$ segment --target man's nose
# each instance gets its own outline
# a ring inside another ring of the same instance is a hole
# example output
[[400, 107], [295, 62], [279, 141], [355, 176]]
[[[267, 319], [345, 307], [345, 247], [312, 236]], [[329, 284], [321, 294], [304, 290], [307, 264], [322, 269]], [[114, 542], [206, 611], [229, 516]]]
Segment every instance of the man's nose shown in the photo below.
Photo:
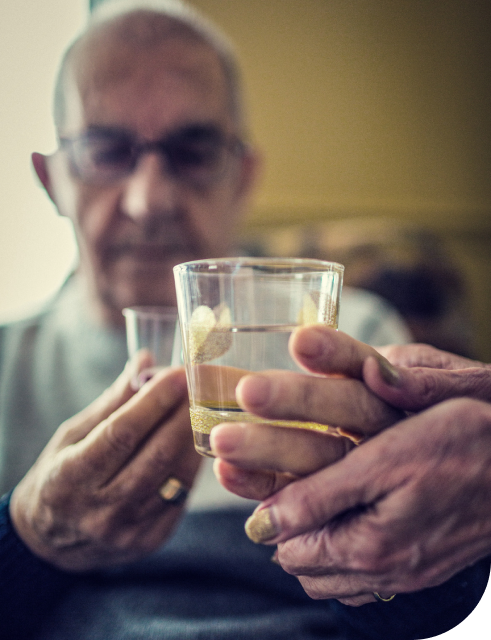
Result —
[[144, 220], [157, 214], [171, 213], [175, 210], [176, 202], [177, 185], [174, 178], [169, 173], [164, 160], [158, 153], [148, 152], [141, 156], [134, 171], [126, 180], [121, 205], [124, 213], [136, 221]]

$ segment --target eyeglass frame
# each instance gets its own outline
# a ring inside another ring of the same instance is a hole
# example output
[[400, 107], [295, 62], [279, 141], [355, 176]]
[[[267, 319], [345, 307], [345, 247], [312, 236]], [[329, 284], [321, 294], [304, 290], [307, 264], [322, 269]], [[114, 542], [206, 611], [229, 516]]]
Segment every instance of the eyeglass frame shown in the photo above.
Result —
[[[116, 127], [92, 127], [76, 136], [62, 136], [58, 137], [59, 149], [67, 152], [70, 168], [73, 175], [82, 182], [99, 186], [113, 184], [131, 175], [135, 170], [143, 154], [155, 152], [165, 159], [168, 173], [176, 180], [197, 187], [208, 187], [219, 181], [225, 173], [227, 168], [227, 161], [223, 160], [221, 169], [205, 180], [197, 180], [181, 175], [172, 157], [172, 144], [187, 132], [197, 131], [201, 130], [216, 135], [220, 146], [224, 152], [230, 152], [232, 156], [240, 157], [245, 154], [247, 147], [246, 143], [236, 135], [227, 135], [216, 126], [196, 124], [180, 128], [159, 139], [138, 141], [138, 136], [128, 129]], [[126, 168], [108, 178], [87, 177], [76, 160], [74, 152], [74, 145], [97, 135], [112, 137], [127, 141], [131, 149], [131, 157]]]

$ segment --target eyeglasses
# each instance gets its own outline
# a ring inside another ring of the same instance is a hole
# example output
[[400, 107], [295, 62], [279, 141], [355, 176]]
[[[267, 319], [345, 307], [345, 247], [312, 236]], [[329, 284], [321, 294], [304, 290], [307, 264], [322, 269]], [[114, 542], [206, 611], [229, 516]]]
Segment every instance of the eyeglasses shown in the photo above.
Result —
[[204, 187], [211, 185], [222, 177], [225, 172], [230, 155], [239, 156], [243, 154], [245, 147], [243, 142], [234, 136], [227, 136], [216, 127], [198, 125], [181, 129], [160, 140], [141, 142], [129, 131], [112, 128], [93, 128], [74, 138], [64, 137], [60, 138], [60, 147], [66, 149], [72, 171], [77, 178], [86, 183], [100, 185], [110, 184], [128, 176], [134, 171], [143, 153], [155, 152], [165, 156], [168, 172], [176, 179], [191, 186]]

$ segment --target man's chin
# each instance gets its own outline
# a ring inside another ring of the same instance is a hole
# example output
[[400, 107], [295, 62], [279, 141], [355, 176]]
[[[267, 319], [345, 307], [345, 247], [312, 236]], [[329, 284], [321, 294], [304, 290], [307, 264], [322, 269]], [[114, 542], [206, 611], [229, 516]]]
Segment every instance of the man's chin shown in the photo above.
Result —
[[99, 281], [99, 293], [103, 299], [105, 306], [120, 311], [124, 308], [132, 306], [176, 306], [175, 283], [172, 270], [175, 265], [203, 257], [182, 251], [166, 255], [165, 259], [137, 259], [133, 256], [125, 256], [114, 262], [105, 271], [105, 277]]
[[167, 269], [165, 274], [150, 270], [136, 272], [130, 277], [113, 281], [109, 286], [105, 288], [104, 297], [110, 304], [112, 308], [120, 310], [127, 307], [136, 306], [176, 306], [176, 298], [174, 278], [171, 269]]

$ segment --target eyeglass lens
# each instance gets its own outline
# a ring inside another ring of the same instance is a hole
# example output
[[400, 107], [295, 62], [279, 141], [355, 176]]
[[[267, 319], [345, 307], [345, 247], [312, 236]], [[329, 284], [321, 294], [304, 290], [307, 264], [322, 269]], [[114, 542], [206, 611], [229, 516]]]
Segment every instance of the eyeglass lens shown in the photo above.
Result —
[[214, 127], [195, 126], [178, 131], [159, 141], [140, 143], [128, 132], [116, 130], [92, 130], [79, 137], [65, 141], [68, 146], [71, 161], [76, 174], [84, 181], [102, 183], [114, 181], [130, 174], [135, 168], [142, 153], [153, 151], [164, 155], [167, 162], [167, 170], [178, 179], [191, 183], [206, 184], [220, 177], [226, 165], [227, 153], [234, 145], [221, 131]]

